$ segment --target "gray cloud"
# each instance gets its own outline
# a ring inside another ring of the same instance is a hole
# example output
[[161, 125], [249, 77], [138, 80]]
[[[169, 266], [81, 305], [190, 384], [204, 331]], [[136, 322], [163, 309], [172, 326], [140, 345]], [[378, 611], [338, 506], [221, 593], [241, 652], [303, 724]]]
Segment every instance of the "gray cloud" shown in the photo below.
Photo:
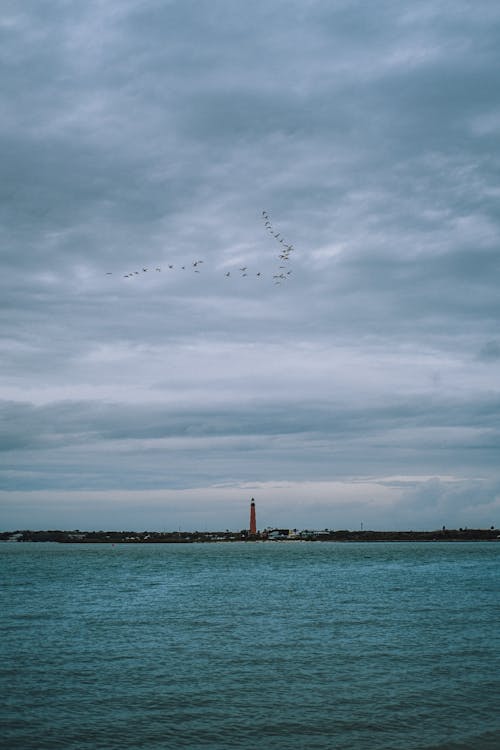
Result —
[[[210, 3], [92, 1], [79, 7], [63, 3], [5, 3], [0, 18], [2, 73], [0, 208], [2, 331], [2, 445], [9, 462], [2, 484], [12, 495], [8, 521], [13, 524], [20, 491], [60, 492], [197, 491], [190, 501], [203, 514], [210, 487], [231, 484], [239, 494], [256, 482], [281, 518], [279, 483], [331, 482], [335, 503], [350, 482], [395, 475], [419, 477], [416, 492], [434, 498], [433, 476], [446, 488], [447, 510], [462, 501], [450, 482], [496, 481], [495, 452], [498, 448], [498, 239], [499, 12], [492, 4], [380, 3], [373, 10], [358, 2]], [[268, 210], [275, 230], [294, 246], [286, 283], [274, 285], [281, 246], [262, 225], [261, 210]], [[387, 519], [418, 522], [419, 499], [400, 494]], [[320, 526], [329, 503], [303, 499]], [[440, 503], [421, 513], [422, 522], [439, 525]], [[214, 511], [213, 526], [223, 526], [229, 500]], [[79, 494], [71, 512], [86, 517], [86, 499]], [[409, 502], [416, 516], [396, 513]], [[88, 525], [97, 511], [88, 499]], [[43, 502], [35, 516], [43, 526]], [[191, 263], [203, 259], [197, 275]]]
[[492, 362], [496, 361], [500, 359], [500, 342], [492, 340], [485, 343], [481, 348], [478, 355], [479, 359], [480, 359], [486, 362]]

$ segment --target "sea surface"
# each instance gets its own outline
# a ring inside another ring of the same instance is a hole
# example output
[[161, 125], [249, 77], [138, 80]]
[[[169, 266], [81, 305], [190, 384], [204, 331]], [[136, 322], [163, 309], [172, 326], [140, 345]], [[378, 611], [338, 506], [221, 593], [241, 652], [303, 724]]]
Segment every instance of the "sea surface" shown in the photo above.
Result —
[[500, 543], [327, 543], [288, 542], [161, 545], [0, 543], [1, 600], [0, 605], [0, 744], [9, 750], [123, 750], [175, 748], [287, 750], [306, 748], [345, 750], [496, 750], [500, 749]]

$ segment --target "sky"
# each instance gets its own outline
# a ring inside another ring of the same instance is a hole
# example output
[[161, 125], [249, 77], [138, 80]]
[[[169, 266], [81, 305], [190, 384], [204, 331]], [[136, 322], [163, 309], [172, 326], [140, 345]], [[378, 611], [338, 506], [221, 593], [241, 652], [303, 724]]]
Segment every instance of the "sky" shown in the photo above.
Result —
[[258, 528], [421, 529], [500, 526], [500, 225], [500, 6], [492, 0], [379, 0], [375, 3], [355, 0], [99, 0], [4, 0], [0, 13], [0, 305], [0, 529], [61, 529], [208, 530], [248, 528], [250, 498], [255, 497]]

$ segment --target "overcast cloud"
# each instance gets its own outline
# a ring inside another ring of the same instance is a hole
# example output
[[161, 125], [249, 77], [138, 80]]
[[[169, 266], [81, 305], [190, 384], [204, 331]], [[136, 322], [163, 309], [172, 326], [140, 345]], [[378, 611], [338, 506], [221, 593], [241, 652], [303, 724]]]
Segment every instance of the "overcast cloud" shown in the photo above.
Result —
[[500, 256], [499, 252], [500, 8], [494, 1], [300, 0], [211, 0], [89, 0], [84, 4], [61, 0], [4, 1], [0, 15], [1, 104], [0, 108], [1, 386], [1, 528], [239, 529], [247, 526], [249, 498], [256, 497], [259, 526], [355, 528], [422, 528], [500, 525]]

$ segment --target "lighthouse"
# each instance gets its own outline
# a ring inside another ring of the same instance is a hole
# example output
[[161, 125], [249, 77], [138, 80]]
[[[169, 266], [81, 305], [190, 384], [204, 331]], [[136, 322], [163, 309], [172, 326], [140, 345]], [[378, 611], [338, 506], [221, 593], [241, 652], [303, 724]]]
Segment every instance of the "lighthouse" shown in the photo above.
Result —
[[255, 502], [254, 498], [251, 499], [250, 512], [250, 535], [256, 535], [257, 531], [256, 524], [256, 517]]

